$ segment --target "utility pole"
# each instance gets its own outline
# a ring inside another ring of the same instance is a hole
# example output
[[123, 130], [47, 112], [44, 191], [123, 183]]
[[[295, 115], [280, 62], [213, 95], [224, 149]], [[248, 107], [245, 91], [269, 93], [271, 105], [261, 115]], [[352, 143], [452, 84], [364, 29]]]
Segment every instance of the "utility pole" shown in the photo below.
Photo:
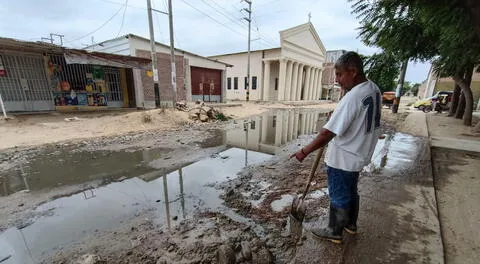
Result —
[[171, 81], [173, 96], [173, 105], [174, 109], [176, 107], [177, 97], [176, 73], [175, 56], [174, 40], [173, 23], [172, 1], [173, 0], [169, 0], [168, 3], [169, 26], [170, 36], [170, 43], [171, 63]]
[[247, 69], [247, 78], [246, 87], [247, 85], [246, 99], [247, 103], [249, 101], [250, 87], [250, 58], [251, 38], [251, 22], [252, 4], [251, 0], [242, 0], [245, 1], [249, 6], [247, 10], [247, 8], [241, 9], [248, 13], [248, 18], [244, 18], [247, 22], [248, 20], [248, 50]]
[[63, 46], [63, 39], [64, 35], [52, 33], [50, 33], [50, 38], [52, 41], [53, 44], [53, 36], [59, 37], [60, 41], [60, 46]]
[[406, 71], [408, 63], [408, 59], [403, 62], [402, 63], [401, 69], [397, 86], [396, 90], [395, 97], [392, 107], [392, 113], [397, 113], [399, 108], [400, 101], [402, 90], [404, 85], [404, 81], [406, 73]]
[[154, 36], [154, 32], [152, 14], [151, 0], [147, 0], [147, 9], [149, 25], [150, 41], [151, 49], [152, 69], [153, 73], [154, 89], [156, 97], [158, 96], [158, 102], [156, 99], [156, 102], [157, 108], [160, 104], [160, 98], [159, 81], [157, 60], [156, 51], [156, 46]]

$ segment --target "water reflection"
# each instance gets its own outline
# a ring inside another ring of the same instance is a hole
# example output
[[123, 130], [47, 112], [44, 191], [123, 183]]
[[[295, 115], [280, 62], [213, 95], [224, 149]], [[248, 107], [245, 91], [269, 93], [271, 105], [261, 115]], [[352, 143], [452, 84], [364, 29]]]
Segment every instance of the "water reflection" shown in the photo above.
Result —
[[298, 138], [299, 136], [312, 134], [318, 132], [319, 125], [324, 124], [329, 113], [322, 110], [313, 111], [311, 110], [277, 110], [260, 116], [256, 116], [239, 122], [233, 129], [227, 129], [226, 134], [226, 144], [232, 146], [270, 154], [274, 154], [278, 151], [278, 147]]
[[[223, 201], [219, 197], [220, 192], [214, 188], [215, 183], [224, 181], [230, 178], [234, 178], [243, 167], [244, 150], [236, 148], [231, 148], [216, 155], [191, 164], [180, 169], [149, 181], [145, 180], [154, 178], [153, 173], [149, 173], [93, 189], [87, 189], [82, 192], [48, 202], [38, 207], [35, 211], [36, 217], [32, 219], [33, 223], [21, 229], [15, 227], [8, 230], [0, 235], [0, 257], [11, 255], [5, 263], [37, 263], [46, 254], [55, 252], [72, 243], [80, 241], [96, 230], [103, 230], [116, 227], [148, 210], [154, 217], [154, 222], [171, 228], [176, 225], [176, 219], [180, 217], [185, 218], [194, 213], [206, 210], [228, 210], [222, 206]], [[271, 155], [248, 151], [248, 164], [256, 164], [269, 159]], [[29, 261], [31, 255], [33, 260]]]
[[170, 149], [160, 148], [145, 150], [114, 152], [103, 151], [85, 152], [72, 152], [68, 150], [57, 151], [43, 154], [29, 161], [21, 160], [17, 161], [17, 165], [14, 169], [0, 173], [0, 196], [5, 196], [19, 191], [28, 190], [32, 191], [55, 187], [61, 185], [72, 185], [97, 180], [107, 183], [122, 177], [127, 177], [127, 178], [154, 171], [148, 164], [152, 161], [157, 160], [166, 156]]

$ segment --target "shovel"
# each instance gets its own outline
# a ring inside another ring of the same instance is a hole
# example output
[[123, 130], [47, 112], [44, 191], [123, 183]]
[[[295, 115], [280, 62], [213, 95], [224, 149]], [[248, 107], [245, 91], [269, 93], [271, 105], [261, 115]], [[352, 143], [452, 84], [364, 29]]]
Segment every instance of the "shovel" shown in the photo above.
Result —
[[323, 147], [318, 150], [317, 155], [311, 169], [308, 180], [303, 193], [301, 197], [295, 196], [292, 203], [289, 217], [290, 223], [290, 231], [291, 235], [295, 238], [300, 238], [302, 234], [302, 223], [305, 217], [306, 209], [304, 204], [304, 200], [309, 190], [311, 182], [319, 164], [324, 149]]

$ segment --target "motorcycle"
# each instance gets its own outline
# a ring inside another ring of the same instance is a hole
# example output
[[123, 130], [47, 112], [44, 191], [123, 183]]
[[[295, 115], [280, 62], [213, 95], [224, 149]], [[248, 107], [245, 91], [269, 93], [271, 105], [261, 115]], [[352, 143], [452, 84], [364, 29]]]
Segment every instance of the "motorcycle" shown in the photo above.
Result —
[[446, 97], [442, 98], [432, 98], [432, 104], [430, 105], [425, 106], [422, 110], [424, 113], [427, 113], [433, 110], [439, 113], [442, 113], [442, 111], [448, 111], [449, 109], [449, 107], [447, 103]]

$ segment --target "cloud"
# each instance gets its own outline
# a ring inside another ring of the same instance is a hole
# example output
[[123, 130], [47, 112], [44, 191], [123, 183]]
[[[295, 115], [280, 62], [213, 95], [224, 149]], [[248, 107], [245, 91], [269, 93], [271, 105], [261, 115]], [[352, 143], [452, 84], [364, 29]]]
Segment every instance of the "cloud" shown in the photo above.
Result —
[[[279, 31], [307, 22], [309, 12], [311, 12], [311, 20], [327, 49], [336, 49], [357, 50], [364, 54], [378, 53], [378, 49], [364, 46], [356, 37], [358, 22], [351, 13], [350, 3], [345, 0], [336, 1], [322, 0], [255, 0], [252, 5], [253, 11], [252, 36], [252, 49], [261, 49], [279, 46]], [[29, 40], [40, 40], [40, 36], [47, 37], [51, 33], [65, 34], [65, 41], [74, 40], [98, 28], [124, 6], [125, 0], [85, 0], [81, 1], [71, 0], [44, 0], [40, 1], [26, 0], [16, 0], [14, 1], [2, 1], [0, 8], [0, 16], [4, 22], [0, 26], [0, 36]], [[173, 0], [176, 46], [191, 52], [207, 55], [243, 51], [247, 49], [247, 25], [244, 19], [247, 13], [239, 11], [247, 4], [231, 0]], [[146, 0], [129, 0], [122, 29], [120, 35], [131, 33], [145, 37], [149, 37]], [[91, 44], [91, 36], [97, 42], [117, 37], [119, 33], [123, 11], [122, 9], [110, 22], [93, 34], [67, 44], [79, 48], [86, 44]], [[154, 14], [155, 39], [168, 44], [169, 36], [168, 17], [162, 14]], [[413, 76], [417, 80], [426, 78], [428, 71], [426, 66], [415, 66], [413, 71], [409, 71], [406, 77]], [[155, 9], [166, 11], [164, 0], [152, 0]]]

